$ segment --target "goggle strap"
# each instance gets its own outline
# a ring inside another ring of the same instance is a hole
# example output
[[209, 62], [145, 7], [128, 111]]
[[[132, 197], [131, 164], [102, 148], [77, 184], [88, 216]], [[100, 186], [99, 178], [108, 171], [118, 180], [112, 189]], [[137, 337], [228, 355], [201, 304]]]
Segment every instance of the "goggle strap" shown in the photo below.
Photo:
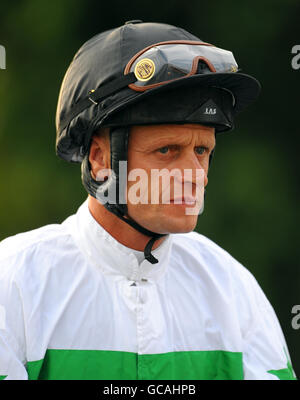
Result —
[[130, 73], [122, 76], [102, 86], [95, 90], [91, 90], [88, 96], [77, 103], [73, 107], [65, 116], [62, 120], [60, 124], [60, 131], [63, 131], [74, 118], [87, 108], [93, 104], [97, 105], [100, 101], [124, 88], [130, 84], [134, 83], [137, 79], [133, 71]]

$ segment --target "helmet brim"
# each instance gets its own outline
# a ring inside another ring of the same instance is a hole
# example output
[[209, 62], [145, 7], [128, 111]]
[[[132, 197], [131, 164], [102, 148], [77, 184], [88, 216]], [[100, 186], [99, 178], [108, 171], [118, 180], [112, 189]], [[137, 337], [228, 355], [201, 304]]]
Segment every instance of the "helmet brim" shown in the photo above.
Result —
[[[198, 74], [183, 78], [181, 78], [142, 92], [137, 92], [131, 97], [127, 98], [127, 101], [123, 102], [109, 111], [105, 118], [108, 117], [131, 104], [142, 101], [144, 99], [149, 96], [155, 96], [166, 91], [177, 88], [181, 90], [192, 87], [196, 91], [205, 87], [215, 87], [224, 89], [230, 91], [233, 96], [233, 114], [236, 115], [246, 108], [258, 98], [261, 90], [261, 86], [258, 80], [249, 75], [237, 72], [238, 73], [222, 73]], [[179, 97], [177, 101], [181, 101]]]
[[196, 89], [202, 87], [216, 87], [226, 89], [232, 92], [235, 100], [234, 109], [234, 113], [235, 115], [241, 112], [258, 98], [261, 90], [261, 86], [258, 80], [249, 75], [241, 73], [212, 73], [210, 74], [197, 74], [184, 78], [178, 79], [144, 92], [142, 96], [154, 94], [167, 90], [184, 87], [188, 87], [192, 86]]

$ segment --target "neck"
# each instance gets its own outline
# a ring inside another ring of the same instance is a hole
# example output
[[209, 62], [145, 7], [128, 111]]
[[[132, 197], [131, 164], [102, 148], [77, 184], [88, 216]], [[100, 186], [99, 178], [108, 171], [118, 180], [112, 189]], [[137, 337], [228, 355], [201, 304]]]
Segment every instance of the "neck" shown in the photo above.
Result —
[[[144, 251], [145, 246], [149, 241], [150, 237], [143, 234], [132, 227], [112, 213], [110, 212], [93, 197], [89, 195], [88, 200], [88, 206], [91, 213], [94, 219], [115, 239], [120, 243], [129, 248], [140, 251]], [[157, 240], [156, 240], [152, 248], [155, 249], [164, 241], [166, 237], [163, 237]]]

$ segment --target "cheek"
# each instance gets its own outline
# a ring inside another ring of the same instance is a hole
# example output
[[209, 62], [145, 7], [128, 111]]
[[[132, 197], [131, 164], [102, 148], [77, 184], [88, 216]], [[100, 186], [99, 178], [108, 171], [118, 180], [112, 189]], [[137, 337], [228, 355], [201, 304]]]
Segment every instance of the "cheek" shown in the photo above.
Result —
[[128, 170], [127, 193], [128, 203], [137, 204], [138, 198], [141, 204], [150, 204], [151, 184], [151, 168], [153, 168], [153, 161], [149, 155], [141, 152], [135, 152], [131, 151], [133, 152], [128, 152]]
[[127, 190], [127, 203], [135, 205], [140, 204], [150, 204], [150, 182], [151, 176], [148, 171], [141, 168], [135, 168], [128, 171]]

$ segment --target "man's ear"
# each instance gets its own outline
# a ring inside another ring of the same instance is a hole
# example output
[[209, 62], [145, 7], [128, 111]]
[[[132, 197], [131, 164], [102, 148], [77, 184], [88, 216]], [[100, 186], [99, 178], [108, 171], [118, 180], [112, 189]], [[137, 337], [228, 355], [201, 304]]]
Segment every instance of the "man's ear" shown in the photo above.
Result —
[[110, 153], [109, 134], [108, 130], [103, 130], [103, 132], [97, 133], [93, 135], [90, 147], [89, 156], [89, 160], [91, 167], [91, 173], [94, 179], [100, 180], [104, 180], [108, 176], [107, 172], [110, 168]]

